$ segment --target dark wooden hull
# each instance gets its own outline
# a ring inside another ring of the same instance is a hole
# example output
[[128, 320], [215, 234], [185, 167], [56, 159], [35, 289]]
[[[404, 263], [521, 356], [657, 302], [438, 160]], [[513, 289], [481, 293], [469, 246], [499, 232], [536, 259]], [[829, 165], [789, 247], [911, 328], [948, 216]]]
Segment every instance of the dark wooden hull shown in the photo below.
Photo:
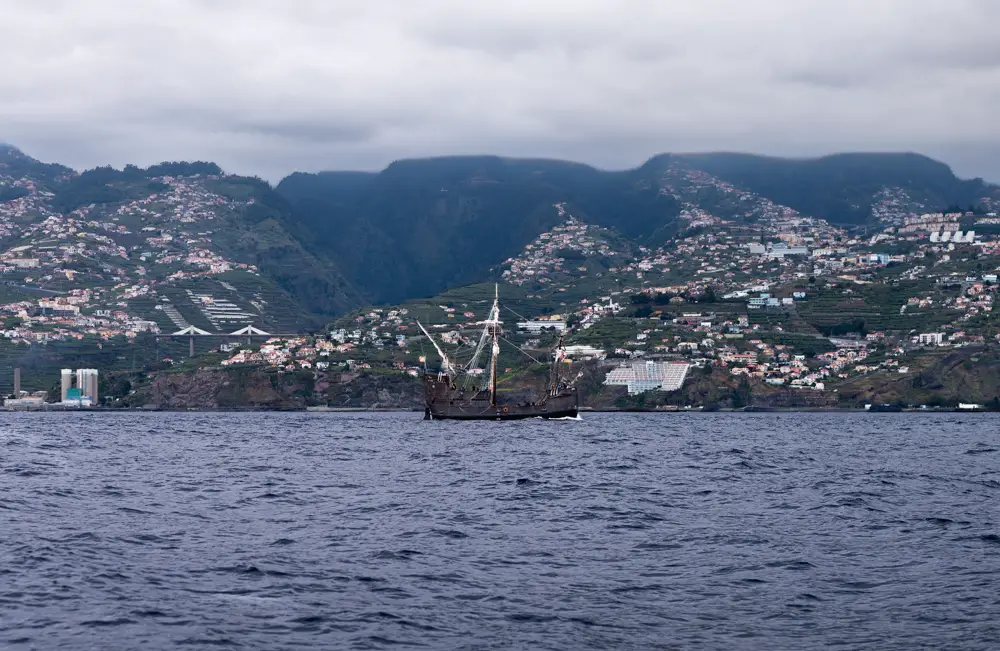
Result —
[[573, 389], [567, 389], [554, 396], [548, 396], [543, 400], [532, 402], [505, 401], [501, 397], [494, 406], [486, 392], [476, 392], [469, 395], [465, 395], [433, 376], [426, 376], [425, 381], [425, 417], [432, 419], [475, 420], [513, 420], [533, 418], [574, 418], [578, 416], [579, 408], [578, 393]]

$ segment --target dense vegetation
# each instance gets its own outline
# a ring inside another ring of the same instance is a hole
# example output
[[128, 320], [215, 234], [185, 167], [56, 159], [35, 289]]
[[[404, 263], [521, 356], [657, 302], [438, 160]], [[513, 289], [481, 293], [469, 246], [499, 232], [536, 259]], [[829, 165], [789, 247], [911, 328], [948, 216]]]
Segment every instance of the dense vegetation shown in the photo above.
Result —
[[43, 163], [26, 155], [15, 147], [0, 143], [0, 174], [8, 175], [14, 177], [29, 177], [46, 181], [52, 181], [73, 173], [73, 169], [57, 164]]
[[676, 221], [678, 206], [672, 197], [660, 194], [653, 182], [641, 183], [641, 172], [603, 172], [587, 166], [559, 161], [506, 159], [497, 157], [459, 157], [395, 162], [380, 174], [367, 176], [351, 173], [296, 174], [284, 180], [277, 188], [291, 203], [296, 232], [315, 254], [334, 258], [349, 280], [372, 301], [387, 302], [436, 293], [446, 288], [483, 279], [494, 266], [517, 253], [539, 233], [559, 223], [560, 218], [553, 204], [565, 202], [569, 213], [588, 222], [612, 228], [629, 237], [644, 240]]
[[870, 216], [873, 195], [885, 187], [900, 187], [927, 206], [928, 210], [943, 210], [950, 206], [974, 206], [984, 194], [985, 184], [979, 179], [959, 180], [947, 165], [922, 155], [909, 153], [847, 153], [808, 159], [777, 158], [735, 153], [680, 155], [675, 158], [733, 184], [794, 208], [804, 214], [825, 219], [835, 224], [851, 225], [864, 223]]
[[165, 188], [163, 184], [150, 180], [156, 177], [167, 176], [184, 176], [222, 174], [221, 170], [215, 163], [197, 162], [166, 162], [144, 169], [128, 164], [122, 171], [108, 166], [91, 169], [71, 178], [50, 184], [50, 188], [55, 194], [51, 205], [63, 212], [68, 212], [89, 204], [113, 203], [141, 198]]
[[[633, 171], [609, 172], [565, 161], [511, 159], [495, 157], [449, 157], [395, 162], [381, 173], [335, 172], [289, 175], [276, 188], [291, 204], [291, 229], [317, 257], [333, 259], [352, 285], [371, 302], [394, 302], [410, 297], [434, 295], [445, 288], [486, 279], [491, 268], [518, 251], [536, 235], [559, 222], [553, 204], [563, 202], [571, 214], [586, 221], [611, 228], [641, 244], [658, 245], [678, 234], [678, 201], [659, 190], [660, 177], [671, 162], [699, 169], [806, 214], [849, 225], [864, 223], [870, 216], [873, 196], [884, 187], [901, 187], [930, 208], [975, 204], [988, 187], [979, 180], [960, 181], [945, 164], [914, 154], [845, 154], [813, 159], [782, 159], [740, 154], [659, 155]], [[728, 216], [734, 207], [721, 204], [732, 199], [707, 191], [702, 197], [706, 208]]]
[[[705, 171], [740, 188], [837, 224], [861, 224], [870, 218], [872, 197], [884, 187], [899, 187], [929, 208], [975, 205], [983, 195], [997, 192], [978, 180], [959, 180], [945, 164], [914, 154], [845, 154], [803, 160], [772, 158], [742, 154], [660, 155], [629, 171], [605, 171], [566, 161], [500, 158], [495, 156], [447, 157], [397, 161], [380, 172], [293, 173], [274, 188], [258, 178], [225, 176], [217, 165], [206, 162], [169, 162], [145, 168], [130, 165], [120, 170], [102, 166], [76, 175], [66, 167], [41, 163], [11, 148], [0, 147], [0, 173], [38, 178], [52, 194], [51, 204], [64, 213], [92, 204], [109, 204], [141, 198], [167, 188], [153, 179], [163, 176], [221, 176], [210, 182], [212, 190], [235, 201], [253, 200], [232, 223], [220, 224], [213, 243], [235, 259], [254, 264], [317, 318], [340, 314], [366, 303], [390, 303], [437, 294], [451, 287], [492, 280], [497, 266], [563, 219], [553, 205], [564, 204], [567, 212], [583, 221], [608, 228], [637, 245], [658, 246], [683, 231], [679, 200], [661, 184], [667, 168], [676, 164]], [[709, 188], [696, 194], [700, 207], [724, 217], [740, 213], [738, 196]], [[0, 187], [0, 200], [9, 201], [25, 194], [21, 187]], [[824, 315], [814, 321], [820, 330], [848, 327]], [[881, 327], [870, 315], [865, 315], [865, 328]], [[558, 252], [574, 262], [581, 254], [565, 250]]]
[[[303, 241], [308, 241], [308, 234], [293, 235], [288, 231], [294, 224], [288, 202], [265, 181], [254, 177], [222, 176], [222, 171], [214, 162], [165, 162], [145, 168], [129, 165], [120, 170], [110, 167], [100, 167], [85, 171], [78, 175], [46, 176], [42, 180], [53, 195], [51, 205], [64, 214], [91, 204], [112, 204], [146, 198], [151, 194], [166, 190], [169, 186], [155, 179], [162, 177], [220, 176], [218, 180], [209, 182], [211, 189], [224, 197], [239, 201], [254, 200], [232, 220], [215, 224], [214, 243], [222, 253], [257, 266], [265, 275], [295, 298], [301, 309], [294, 312], [322, 317], [338, 314], [363, 303], [364, 299], [346, 280], [330, 257], [317, 258], [303, 247]], [[2, 189], [8, 196], [5, 200], [18, 198], [20, 187]], [[15, 157], [15, 163], [20, 166], [43, 165], [23, 163]]]

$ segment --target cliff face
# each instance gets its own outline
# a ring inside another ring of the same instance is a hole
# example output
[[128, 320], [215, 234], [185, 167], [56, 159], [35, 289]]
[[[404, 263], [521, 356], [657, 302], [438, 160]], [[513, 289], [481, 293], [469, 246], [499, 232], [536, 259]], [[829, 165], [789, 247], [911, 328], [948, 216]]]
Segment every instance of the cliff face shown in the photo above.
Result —
[[162, 409], [259, 409], [292, 410], [318, 405], [346, 408], [420, 409], [423, 405], [422, 385], [419, 380], [399, 373], [314, 373], [307, 371], [279, 373], [261, 368], [229, 368], [225, 369], [202, 369], [178, 372], [162, 372], [154, 375], [123, 401], [123, 406]]
[[862, 376], [846, 383], [839, 391], [841, 403], [856, 407], [865, 404], [899, 403], [907, 405], [954, 406], [961, 402], [1000, 406], [1000, 355], [995, 349], [971, 348], [929, 353], [911, 362], [908, 374], [880, 373]]
[[230, 369], [218, 370], [200, 369], [195, 371], [157, 374], [152, 382], [129, 397], [128, 404], [137, 407], [172, 409], [223, 409], [232, 408], [299, 409], [318, 403], [314, 392], [316, 382], [312, 373], [271, 373], [258, 369]]
[[[303, 409], [309, 406], [322, 405], [339, 408], [376, 409], [422, 409], [424, 404], [421, 380], [398, 372], [367, 370], [356, 373], [313, 373], [305, 371], [294, 373], [278, 373], [260, 368], [227, 368], [158, 373], [125, 400], [126, 406], [167, 409]], [[653, 408], [669, 405], [712, 405], [722, 407], [739, 407], [754, 403], [762, 386], [741, 388], [733, 378], [724, 372], [693, 369], [683, 389], [670, 393], [652, 392], [628, 397], [625, 387], [603, 385], [605, 375], [614, 364], [585, 363], [566, 370], [566, 376], [576, 376], [582, 406], [597, 410]], [[544, 394], [547, 387], [547, 369], [535, 368], [501, 381], [500, 393], [507, 397], [532, 398]]]
[[321, 387], [325, 389], [323, 403], [332, 407], [349, 408], [404, 409], [422, 409], [424, 405], [423, 387], [420, 379], [399, 373], [361, 372], [363, 373], [331, 373], [326, 383]]
[[[965, 402], [1000, 405], [1000, 355], [976, 349], [929, 354], [913, 362], [908, 374], [882, 373], [863, 376], [842, 385], [837, 392], [820, 392], [769, 386], [761, 382], [734, 377], [723, 368], [691, 369], [683, 389], [668, 393], [653, 391], [629, 397], [624, 387], [603, 385], [604, 378], [614, 363], [585, 363], [564, 371], [567, 376], [576, 377], [582, 406], [593, 409], [653, 409], [668, 406], [703, 406], [707, 408], [829, 408], [838, 407], [859, 408], [867, 403], [950, 405]], [[157, 373], [140, 382], [136, 392], [124, 397], [121, 406], [169, 409], [303, 409], [312, 405], [364, 409], [423, 409], [423, 392], [421, 380], [396, 371], [366, 370], [356, 373], [275, 372], [261, 368], [226, 368]], [[513, 397], [537, 396], [545, 391], [547, 375], [545, 368], [535, 368], [501, 380], [500, 393]]]

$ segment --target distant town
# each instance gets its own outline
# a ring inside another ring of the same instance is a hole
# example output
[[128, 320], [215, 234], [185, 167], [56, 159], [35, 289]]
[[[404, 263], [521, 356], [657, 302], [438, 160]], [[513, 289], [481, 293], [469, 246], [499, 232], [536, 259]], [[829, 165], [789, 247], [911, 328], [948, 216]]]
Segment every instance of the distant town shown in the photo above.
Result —
[[[835, 226], [681, 163], [666, 166], [658, 192], [681, 205], [679, 220], [660, 242], [635, 240], [589, 221], [565, 201], [549, 206], [556, 223], [492, 270], [490, 282], [499, 283], [507, 343], [516, 351], [504, 358], [504, 373], [513, 378], [521, 366], [540, 363], [558, 335], [565, 337], [568, 361], [599, 367], [603, 387], [619, 387], [627, 397], [678, 392], [704, 373], [724, 373], [738, 390], [743, 382], [784, 391], [834, 395], [861, 377], [897, 378], [925, 370], [927, 353], [988, 347], [1000, 343], [1000, 329], [993, 314], [1000, 263], [1000, 202], [995, 195], [982, 197], [975, 209], [935, 210], [899, 187], [883, 187], [874, 197], [868, 221], [857, 227]], [[419, 319], [445, 347], [462, 357], [485, 318], [488, 283], [456, 288], [437, 297], [356, 310], [304, 333], [290, 300], [241, 247], [243, 241], [262, 237], [244, 218], [261, 206], [245, 180], [219, 173], [160, 174], [136, 184], [109, 182], [125, 199], [62, 209], [46, 186], [29, 176], [6, 175], [0, 166], [0, 186], [12, 197], [0, 204], [0, 332], [12, 349], [74, 341], [100, 349], [105, 342], [140, 341], [159, 355], [152, 365], [314, 374], [319, 386], [373, 372], [417, 378], [437, 358], [416, 325]], [[122, 396], [101, 395], [84, 380], [80, 393], [43, 398], [52, 403], [111, 405]], [[12, 393], [10, 407], [41, 398]]]

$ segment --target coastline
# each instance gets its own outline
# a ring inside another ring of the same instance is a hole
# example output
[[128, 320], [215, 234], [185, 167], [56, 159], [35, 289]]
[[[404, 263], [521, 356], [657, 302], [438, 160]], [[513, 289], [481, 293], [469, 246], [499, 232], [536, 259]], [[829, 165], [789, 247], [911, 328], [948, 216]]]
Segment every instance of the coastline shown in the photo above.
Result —
[[[49, 406], [40, 408], [0, 408], [0, 412], [13, 413], [149, 413], [156, 412], [179, 413], [422, 413], [425, 409], [413, 407], [331, 407], [321, 406], [299, 407], [190, 407], [186, 408], [153, 406], [141, 407], [72, 407]], [[827, 413], [868, 414], [905, 413], [950, 414], [1000, 413], [1000, 409], [983, 408], [979, 409], [935, 408], [904, 408], [897, 410], [850, 408], [805, 407], [775, 407], [748, 409], [721, 408], [706, 410], [702, 408], [678, 409], [648, 408], [580, 408], [581, 416], [588, 413], [611, 414], [619, 413], [698, 414], [751, 414], [774, 413]]]

